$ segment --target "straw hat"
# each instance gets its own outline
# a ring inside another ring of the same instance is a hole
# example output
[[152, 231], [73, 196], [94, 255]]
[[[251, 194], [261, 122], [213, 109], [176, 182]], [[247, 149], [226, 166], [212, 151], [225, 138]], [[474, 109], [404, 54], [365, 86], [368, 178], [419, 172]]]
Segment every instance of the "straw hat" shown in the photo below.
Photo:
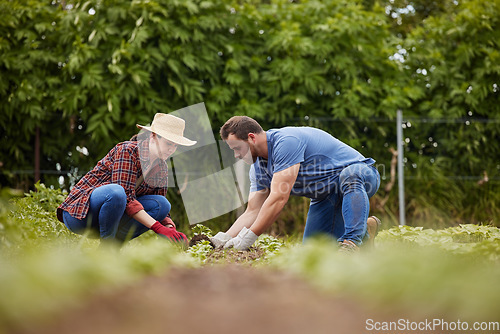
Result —
[[153, 121], [150, 127], [137, 124], [137, 127], [154, 133], [168, 140], [180, 145], [187, 146], [191, 146], [196, 144], [198, 142], [190, 140], [184, 137], [183, 134], [185, 127], [185, 121], [178, 117], [169, 114], [157, 113], [154, 117]]

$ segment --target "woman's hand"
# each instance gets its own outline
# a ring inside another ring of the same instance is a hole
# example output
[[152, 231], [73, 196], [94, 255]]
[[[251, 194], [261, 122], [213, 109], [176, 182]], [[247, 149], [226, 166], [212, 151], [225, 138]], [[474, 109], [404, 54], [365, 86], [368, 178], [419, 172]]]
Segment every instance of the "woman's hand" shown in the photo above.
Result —
[[156, 233], [165, 237], [166, 237], [175, 242], [180, 242], [187, 245], [188, 241], [186, 235], [176, 230], [175, 227], [167, 227], [163, 225], [159, 222], [157, 221], [151, 226], [151, 230], [152, 230]]

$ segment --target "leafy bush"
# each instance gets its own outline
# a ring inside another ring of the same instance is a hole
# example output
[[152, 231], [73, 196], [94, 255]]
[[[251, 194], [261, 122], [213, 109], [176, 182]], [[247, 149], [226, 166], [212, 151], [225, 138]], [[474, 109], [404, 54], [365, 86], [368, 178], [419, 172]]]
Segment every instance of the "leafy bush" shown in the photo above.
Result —
[[425, 247], [430, 247], [445, 250], [455, 254], [459, 254], [477, 258], [486, 258], [500, 263], [500, 229], [492, 226], [482, 226], [469, 224], [439, 230], [427, 229], [420, 227], [399, 226], [381, 232], [377, 237], [377, 241], [386, 245], [386, 247], [395, 243], [402, 244], [410, 244]]
[[65, 199], [65, 193], [59, 189], [53, 189], [47, 188], [44, 184], [36, 183], [36, 191], [31, 191], [21, 198], [13, 199], [10, 203], [11, 209], [8, 216], [3, 224], [3, 228], [0, 232], [0, 236], [3, 241], [0, 247], [13, 248], [32, 247], [34, 242], [38, 244], [55, 240], [73, 242], [81, 237], [70, 232], [56, 217], [56, 208]]

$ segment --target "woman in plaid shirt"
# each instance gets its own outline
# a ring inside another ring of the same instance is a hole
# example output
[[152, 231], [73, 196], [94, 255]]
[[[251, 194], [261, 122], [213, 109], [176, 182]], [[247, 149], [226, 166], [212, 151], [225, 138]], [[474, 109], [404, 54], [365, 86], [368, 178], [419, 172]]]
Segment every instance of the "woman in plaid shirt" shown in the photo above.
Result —
[[169, 214], [171, 206], [165, 196], [167, 192], [167, 158], [175, 152], [177, 145], [190, 146], [197, 143], [183, 136], [185, 122], [180, 118], [167, 114], [157, 113], [150, 127], [136, 125], [144, 130], [137, 136], [138, 140], [131, 140], [117, 144], [103, 159], [74, 186], [66, 199], [57, 209], [57, 217], [74, 233], [82, 233], [88, 228], [98, 231], [101, 239], [124, 241], [134, 238], [151, 229], [158, 234], [168, 238], [173, 241], [187, 242], [186, 236], [177, 230]]

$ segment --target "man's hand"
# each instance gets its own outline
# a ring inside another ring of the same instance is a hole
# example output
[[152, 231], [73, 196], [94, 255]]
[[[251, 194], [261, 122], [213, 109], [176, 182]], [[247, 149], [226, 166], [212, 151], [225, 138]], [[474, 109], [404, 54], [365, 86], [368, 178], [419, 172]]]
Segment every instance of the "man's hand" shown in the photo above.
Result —
[[224, 232], [219, 232], [213, 237], [209, 238], [212, 243], [214, 244], [215, 248], [222, 248], [228, 241], [232, 239], [232, 237], [228, 234]]
[[177, 231], [176, 231], [175, 227], [169, 227], [163, 226], [160, 222], [156, 221], [151, 227], [151, 230], [158, 234], [166, 237], [175, 242], [179, 242], [187, 245], [188, 241], [187, 237], [182, 233]]
[[238, 250], [248, 250], [251, 245], [256, 241], [258, 237], [254, 232], [249, 229], [245, 227], [243, 227], [243, 228], [238, 235], [230, 240], [225, 244], [224, 248], [229, 248], [233, 247]]

